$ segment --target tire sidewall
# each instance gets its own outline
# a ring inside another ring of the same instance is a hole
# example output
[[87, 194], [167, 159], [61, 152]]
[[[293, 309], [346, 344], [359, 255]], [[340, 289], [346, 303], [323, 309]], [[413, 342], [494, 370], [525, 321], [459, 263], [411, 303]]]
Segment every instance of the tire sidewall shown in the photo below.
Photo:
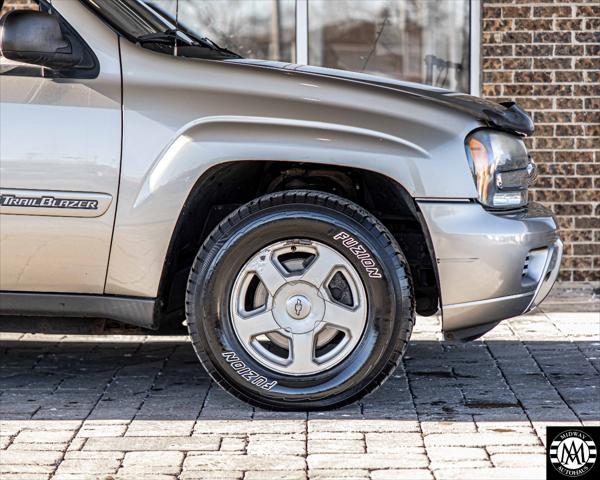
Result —
[[[233, 389], [252, 399], [286, 405], [309, 402], [314, 406], [336, 403], [366, 388], [384, 368], [393, 350], [406, 319], [396, 318], [403, 310], [399, 304], [403, 299], [396, 294], [401, 288], [397, 270], [403, 267], [394, 254], [390, 256], [385, 247], [390, 241], [374, 229], [369, 230], [358, 221], [334, 209], [317, 205], [285, 204], [255, 212], [221, 230], [212, 246], [200, 260], [202, 267], [191, 294], [192, 314], [187, 322], [196, 328], [190, 328], [197, 351]], [[333, 248], [345, 257], [357, 271], [366, 290], [368, 310], [366, 326], [360, 341], [350, 354], [339, 363], [326, 371], [304, 376], [287, 375], [264, 367], [247, 352], [238, 339], [233, 329], [230, 314], [231, 293], [237, 275], [251, 257], [270, 244], [299, 237], [298, 232], [303, 232], [300, 238], [317, 241]], [[342, 241], [347, 238], [354, 239], [365, 248], [376, 265], [378, 276], [371, 269], [371, 276], [363, 263]], [[261, 386], [250, 382], [251, 372], [266, 379], [265, 385]], [[247, 373], [246, 378], [239, 372]]]

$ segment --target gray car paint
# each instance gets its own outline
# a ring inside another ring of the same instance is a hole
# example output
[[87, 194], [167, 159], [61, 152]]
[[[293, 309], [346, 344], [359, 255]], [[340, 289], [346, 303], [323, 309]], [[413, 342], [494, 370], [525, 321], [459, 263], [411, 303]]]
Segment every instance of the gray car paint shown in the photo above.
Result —
[[[99, 76], [92, 80], [53, 79], [18, 75], [0, 75], [1, 106], [0, 111], [0, 188], [4, 192], [12, 190], [28, 190], [59, 197], [63, 191], [80, 192], [86, 200], [91, 192], [116, 199], [119, 181], [121, 137], [121, 77], [117, 36], [78, 2], [64, 1], [53, 2], [69, 23], [78, 27], [102, 64]], [[73, 211], [50, 212], [38, 209], [30, 215], [16, 215], [3, 209], [0, 216], [0, 291], [30, 291], [103, 293], [116, 208], [114, 200], [102, 215], [95, 218], [72, 216]], [[55, 213], [51, 217], [42, 213]]]
[[533, 134], [533, 123], [530, 117], [513, 102], [504, 102], [500, 104], [481, 98], [432, 86], [380, 77], [359, 72], [345, 71], [322, 67], [261, 60], [243, 59], [234, 59], [229, 62], [259, 65], [270, 68], [291, 70], [310, 74], [356, 81], [385, 88], [391, 89], [409, 96], [414, 96], [427, 102], [431, 102], [465, 112], [493, 127], [509, 131], [518, 132], [525, 135]]
[[[538, 286], [547, 275], [552, 276], [551, 285], [557, 277], [563, 245], [557, 235], [557, 225], [546, 209], [536, 204], [531, 204], [527, 212], [507, 215], [490, 215], [478, 203], [464, 204], [420, 201], [419, 205], [429, 228], [437, 260], [442, 303], [444, 327], [446, 331], [470, 327], [483, 322], [489, 323], [520, 314], [540, 303], [549, 292], [545, 290], [541, 296], [536, 296]], [[540, 265], [523, 276], [526, 257], [533, 252], [540, 252], [539, 261]], [[548, 265], [555, 250], [559, 258], [555, 265]]]
[[111, 254], [106, 292], [112, 294], [135, 295], [155, 295], [171, 235], [182, 207], [198, 178], [211, 167], [222, 162], [245, 160], [296, 161], [363, 168], [381, 173], [397, 181], [413, 196], [432, 198], [473, 198], [476, 194], [472, 176], [466, 163], [463, 138], [481, 124], [469, 115], [447, 107], [433, 108], [416, 97], [400, 95], [396, 91], [354, 81], [263, 67], [252, 63], [222, 62], [171, 57], [143, 49], [124, 41], [121, 45], [124, 83], [124, 162], [114, 241], [118, 249]]
[[[118, 198], [100, 218], [57, 218], [57, 229], [37, 217], [1, 215], [4, 259], [16, 254], [10, 269], [2, 268], [3, 289], [22, 291], [58, 291], [156, 297], [168, 247], [180, 212], [195, 184], [212, 166], [233, 161], [290, 161], [356, 167], [381, 173], [404, 187], [419, 203], [432, 239], [438, 266], [445, 329], [457, 329], [512, 316], [532, 307], [537, 285], [520, 285], [522, 265], [530, 249], [557, 249], [556, 226], [549, 212], [512, 218], [493, 215], [471, 200], [478, 196], [465, 154], [464, 139], [471, 130], [490, 124], [485, 117], [451, 103], [452, 93], [434, 88], [334, 70], [246, 60], [215, 61], [173, 57], [147, 50], [121, 39], [79, 2], [56, 0], [52, 4], [81, 35], [100, 59], [100, 77], [93, 80], [67, 80], [35, 79], [37, 91], [56, 92], [53, 100], [38, 107], [40, 113], [52, 105], [58, 113], [67, 98], [71, 120], [87, 127], [88, 142], [74, 158], [50, 143], [44, 147], [52, 160], [48, 167], [66, 169], [67, 176], [60, 180], [51, 174], [32, 182], [22, 174], [37, 168], [21, 151], [23, 143], [5, 140], [1, 147], [15, 153], [10, 161], [3, 160], [3, 188], [55, 190], [66, 184], [73, 190], [105, 193]], [[46, 245], [50, 234], [53, 248], [46, 256], [68, 256], [72, 263], [71, 272], [36, 269], [28, 282], [17, 281], [33, 261], [44, 262], [33, 254], [36, 244], [22, 254], [17, 244], [26, 236], [27, 221], [34, 226], [39, 245]], [[90, 98], [105, 101], [107, 111], [116, 112], [120, 93], [116, 73], [119, 61], [122, 69], [122, 146], [119, 183], [114, 127], [121, 126], [120, 117], [98, 124], [90, 123]], [[0, 77], [4, 102], [10, 103], [10, 125], [25, 121], [21, 108], [35, 103], [29, 99], [13, 100], [23, 93], [23, 84], [9, 77]], [[92, 266], [86, 251], [73, 246], [73, 236], [99, 246]], [[113, 150], [98, 158], [102, 142]], [[79, 92], [79, 97], [64, 97], [69, 91]], [[87, 177], [89, 164], [97, 178]], [[81, 281], [94, 270], [93, 281]], [[549, 272], [551, 277], [559, 269], [557, 264]]]

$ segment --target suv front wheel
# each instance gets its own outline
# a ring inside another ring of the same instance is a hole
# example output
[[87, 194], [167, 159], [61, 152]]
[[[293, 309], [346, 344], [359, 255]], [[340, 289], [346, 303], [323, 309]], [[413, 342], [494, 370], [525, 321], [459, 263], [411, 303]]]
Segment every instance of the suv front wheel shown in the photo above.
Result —
[[211, 377], [230, 393], [256, 406], [283, 410], [316, 409], [338, 407], [354, 401], [378, 387], [396, 368], [406, 348], [414, 321], [414, 305], [411, 281], [406, 261], [398, 245], [386, 228], [363, 208], [338, 196], [314, 191], [296, 190], [265, 195], [238, 208], [215, 228], [198, 252], [189, 278], [186, 302], [187, 325], [196, 353]]

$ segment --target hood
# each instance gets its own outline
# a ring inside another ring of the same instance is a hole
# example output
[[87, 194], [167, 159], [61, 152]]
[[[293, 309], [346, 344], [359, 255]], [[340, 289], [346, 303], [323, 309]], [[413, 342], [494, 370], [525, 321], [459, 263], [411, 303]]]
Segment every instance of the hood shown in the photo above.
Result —
[[401, 93], [443, 105], [469, 114], [490, 126], [504, 130], [530, 136], [534, 130], [534, 126], [530, 117], [514, 102], [497, 103], [477, 97], [436, 87], [366, 74], [335, 69], [263, 60], [243, 59], [232, 59], [225, 62], [257, 66], [267, 68], [298, 72], [306, 74], [333, 78], [376, 86], [397, 91]]

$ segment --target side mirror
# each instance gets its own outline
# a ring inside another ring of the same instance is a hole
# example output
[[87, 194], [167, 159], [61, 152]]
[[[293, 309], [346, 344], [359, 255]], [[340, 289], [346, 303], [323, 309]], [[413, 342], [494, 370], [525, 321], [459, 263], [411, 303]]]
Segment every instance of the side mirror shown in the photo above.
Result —
[[73, 38], [68, 39], [64, 36], [57, 18], [53, 15], [37, 11], [16, 10], [6, 13], [0, 20], [0, 53], [7, 59], [19, 62], [38, 65], [57, 70], [72, 68], [80, 64], [83, 59], [83, 51]]

